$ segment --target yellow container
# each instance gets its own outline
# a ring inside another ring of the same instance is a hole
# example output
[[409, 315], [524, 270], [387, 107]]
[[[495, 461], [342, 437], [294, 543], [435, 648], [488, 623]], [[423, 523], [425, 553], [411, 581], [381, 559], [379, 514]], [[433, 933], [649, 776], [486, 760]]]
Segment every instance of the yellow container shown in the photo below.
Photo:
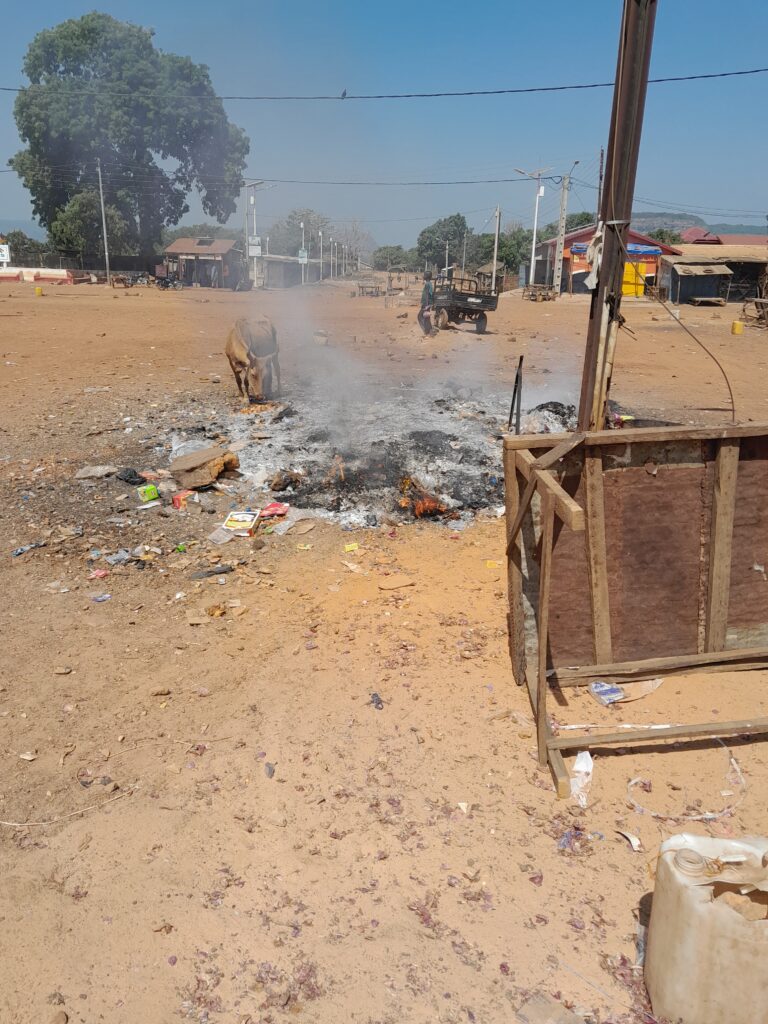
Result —
[[737, 320], [732, 322], [731, 329], [732, 335], [739, 335], [743, 334], [745, 323]]
[[43, 288], [40, 286], [36, 286], [35, 289], [35, 295], [36, 297], [40, 297], [44, 295]]

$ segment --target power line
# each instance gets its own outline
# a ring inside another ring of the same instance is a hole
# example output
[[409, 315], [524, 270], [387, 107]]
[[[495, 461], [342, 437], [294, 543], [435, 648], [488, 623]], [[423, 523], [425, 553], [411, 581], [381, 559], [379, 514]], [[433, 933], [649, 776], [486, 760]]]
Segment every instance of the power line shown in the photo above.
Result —
[[[634, 201], [661, 207], [666, 207], [670, 212], [674, 212], [675, 207], [695, 213], [699, 212], [707, 214], [741, 214], [756, 217], [764, 217], [766, 210], [752, 210], [732, 208], [713, 208], [688, 204], [675, 201], [653, 199], [635, 194]], [[583, 186], [598, 191], [598, 185], [579, 179], [573, 179]]]
[[[613, 88], [615, 83], [611, 81], [601, 82], [494, 89], [376, 94], [355, 94], [351, 93], [292, 95], [214, 95], [203, 96], [193, 93], [168, 90], [142, 90], [146, 93], [157, 93], [166, 98], [185, 97], [200, 101], [207, 100], [211, 102], [236, 101], [280, 102], [285, 101], [369, 101], [515, 95]], [[768, 67], [678, 76], [667, 76], [649, 79], [649, 84], [657, 84], [708, 80], [757, 75], [768, 72]], [[118, 83], [93, 82], [94, 87], [99, 93], [119, 87]], [[27, 91], [31, 86], [18, 87], [0, 86], [0, 92], [19, 93]], [[70, 95], [91, 95], [94, 89], [70, 89]], [[135, 99], [142, 89], [131, 89], [124, 94]]]

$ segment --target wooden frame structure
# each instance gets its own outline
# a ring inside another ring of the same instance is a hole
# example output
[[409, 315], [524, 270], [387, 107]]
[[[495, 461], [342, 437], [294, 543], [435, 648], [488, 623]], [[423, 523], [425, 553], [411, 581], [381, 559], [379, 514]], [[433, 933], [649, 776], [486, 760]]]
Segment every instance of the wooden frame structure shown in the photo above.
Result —
[[527, 686], [536, 724], [539, 762], [550, 767], [560, 797], [571, 792], [562, 752], [608, 745], [630, 746], [641, 742], [768, 734], [768, 718], [676, 726], [655, 726], [609, 733], [554, 735], [548, 712], [549, 695], [596, 679], [627, 681], [690, 671], [733, 671], [768, 667], [768, 469], [768, 423], [721, 427], [657, 427], [551, 435], [507, 435], [504, 441], [510, 652], [515, 682]]

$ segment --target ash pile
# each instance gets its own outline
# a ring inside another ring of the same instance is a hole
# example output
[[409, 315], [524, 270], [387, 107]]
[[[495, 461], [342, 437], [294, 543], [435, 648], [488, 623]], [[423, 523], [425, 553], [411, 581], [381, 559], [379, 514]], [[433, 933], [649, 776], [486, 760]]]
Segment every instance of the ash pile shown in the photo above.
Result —
[[[430, 390], [405, 382], [396, 386], [359, 387], [356, 392], [320, 402], [311, 387], [294, 386], [285, 402], [256, 405], [232, 416], [226, 430], [237, 443], [244, 483], [299, 508], [337, 519], [346, 526], [374, 526], [386, 522], [428, 518], [448, 519], [455, 525], [468, 521], [479, 511], [500, 512], [503, 505], [502, 438], [507, 425], [502, 395], [479, 396], [460, 386]], [[527, 413], [523, 423], [542, 433], [567, 430], [574, 416], [574, 408], [548, 403]]]

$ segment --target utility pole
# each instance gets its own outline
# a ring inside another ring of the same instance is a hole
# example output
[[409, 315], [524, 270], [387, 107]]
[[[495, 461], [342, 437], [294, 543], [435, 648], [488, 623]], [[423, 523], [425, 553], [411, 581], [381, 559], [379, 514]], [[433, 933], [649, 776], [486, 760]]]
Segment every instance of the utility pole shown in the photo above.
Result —
[[323, 234], [322, 230], [319, 230], [320, 252], [320, 281], [322, 281], [324, 277], [323, 254]]
[[465, 270], [467, 239], [467, 232], [465, 232], [463, 239], [462, 262], [462, 275]]
[[97, 158], [97, 168], [101, 210], [104, 249], [107, 284], [111, 284], [111, 278], [109, 258], [107, 228], [105, 210], [100, 158]]
[[561, 199], [557, 241], [556, 248], [553, 287], [555, 297], [559, 298], [561, 291], [564, 252], [567, 216], [567, 209], [568, 193], [570, 189], [571, 176], [579, 161], [576, 160], [569, 173], [563, 177], [561, 189]]
[[495, 227], [494, 244], [493, 257], [492, 280], [492, 292], [495, 293], [496, 289], [496, 281], [498, 254], [500, 230], [500, 207], [497, 205], [495, 213]]
[[605, 152], [602, 146], [600, 150], [599, 167], [599, 174], [597, 200], [596, 217], [595, 221], [596, 227], [599, 222], [601, 206], [603, 184], [604, 166], [604, 156]]
[[528, 172], [519, 168], [515, 168], [516, 172], [524, 175], [530, 178], [536, 182], [536, 193], [534, 213], [533, 230], [531, 254], [531, 263], [528, 284], [529, 286], [535, 284], [536, 253], [539, 201], [543, 197], [544, 189], [541, 183], [541, 175], [552, 168], [545, 168], [539, 169], [533, 172]]
[[445, 257], [445, 273], [446, 279], [448, 275], [449, 255], [449, 242], [450, 241], [446, 240]]
[[624, 0], [623, 12], [605, 174], [605, 186], [602, 197], [599, 220], [603, 226], [601, 259], [596, 268], [596, 286], [592, 294], [578, 417], [578, 430], [600, 430], [604, 425], [618, 330], [623, 320], [620, 313], [627, 236], [630, 223], [657, 5], [657, 0]]
[[247, 270], [249, 266], [248, 251], [248, 237], [249, 233], [248, 226], [248, 182], [243, 182], [243, 204], [244, 226], [244, 256], [246, 268]]
[[[304, 222], [301, 220], [300, 225], [302, 235], [301, 248], [303, 254], [305, 251], [305, 229]], [[305, 265], [302, 261], [301, 268], [301, 284], [304, 285], [305, 281]]]

